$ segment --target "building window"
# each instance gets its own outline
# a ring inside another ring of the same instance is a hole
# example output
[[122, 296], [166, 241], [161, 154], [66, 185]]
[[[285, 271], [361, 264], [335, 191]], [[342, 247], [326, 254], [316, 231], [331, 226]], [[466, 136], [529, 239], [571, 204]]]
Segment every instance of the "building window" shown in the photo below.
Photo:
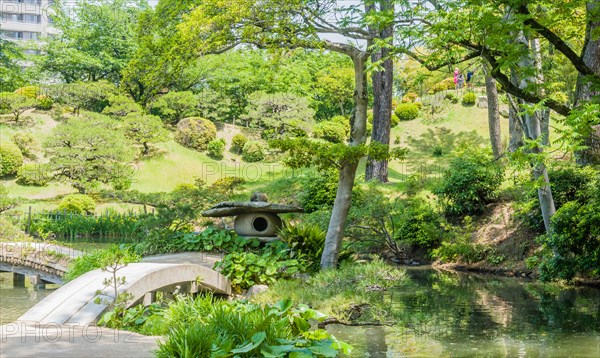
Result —
[[0, 34], [3, 38], [17, 40], [38, 40], [40, 36], [39, 32], [20, 31], [16, 31], [2, 30]]

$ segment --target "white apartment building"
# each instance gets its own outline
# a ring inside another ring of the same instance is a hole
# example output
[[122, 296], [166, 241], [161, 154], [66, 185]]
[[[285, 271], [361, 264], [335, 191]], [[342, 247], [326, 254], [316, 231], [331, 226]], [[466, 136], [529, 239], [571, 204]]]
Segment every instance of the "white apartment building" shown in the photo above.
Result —
[[23, 44], [25, 49], [25, 54], [39, 54], [39, 51], [34, 44], [39, 42], [50, 36], [54, 36], [57, 32], [52, 26], [52, 20], [48, 13], [52, 13], [50, 8], [55, 0], [0, 0], [0, 35], [2, 38], [18, 42]]

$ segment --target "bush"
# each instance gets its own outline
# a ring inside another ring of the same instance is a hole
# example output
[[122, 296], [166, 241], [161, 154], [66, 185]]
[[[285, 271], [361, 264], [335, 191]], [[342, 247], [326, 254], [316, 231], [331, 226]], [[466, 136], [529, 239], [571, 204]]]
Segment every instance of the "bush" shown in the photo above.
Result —
[[[582, 275], [593, 278], [600, 278], [600, 227], [600, 189], [596, 187], [594, 196], [589, 202], [571, 201], [563, 205], [553, 216], [551, 220], [551, 232], [547, 235], [541, 236], [538, 240], [542, 245], [542, 255], [539, 265], [541, 279], [546, 281], [558, 279], [570, 280], [577, 275]], [[600, 178], [596, 181], [596, 185], [600, 185]]]
[[434, 192], [438, 195], [446, 213], [451, 216], [469, 215], [481, 213], [484, 209], [486, 204], [492, 201], [495, 197], [496, 191], [502, 182], [503, 176], [503, 168], [498, 162], [494, 161], [493, 156], [488, 150], [484, 150], [477, 148], [467, 148], [458, 152], [455, 157], [450, 162], [449, 168], [443, 172], [443, 183]]
[[23, 156], [20, 150], [17, 146], [10, 144], [4, 144], [0, 146], [0, 177], [8, 175], [12, 175], [17, 173], [19, 169], [23, 164]]
[[343, 143], [346, 139], [346, 130], [345, 126], [341, 123], [330, 121], [324, 121], [317, 124], [314, 128], [314, 137], [323, 139], [333, 143]]
[[200, 151], [206, 150], [209, 142], [213, 141], [216, 137], [216, 133], [217, 131], [215, 125], [210, 121], [206, 119], [198, 117], [189, 117], [191, 118], [186, 118], [180, 121], [177, 126], [177, 131], [175, 135], [175, 140], [183, 146]]
[[[392, 113], [391, 116], [391, 126], [392, 128], [397, 126], [400, 122], [400, 120], [398, 116], [394, 113]], [[420, 102], [416, 102], [415, 101], [415, 106], [418, 103], [420, 104]], [[417, 107], [419, 107], [418, 104]]]
[[225, 148], [225, 141], [222, 137], [218, 139], [213, 140], [208, 144], [207, 148], [209, 156], [210, 156], [216, 159], [222, 159]]
[[[583, 203], [588, 201], [592, 194], [592, 186], [598, 173], [590, 167], [581, 167], [574, 165], [560, 165], [551, 167], [548, 170], [549, 179], [555, 205], [557, 210], [570, 201], [578, 201]], [[525, 196], [526, 201], [518, 206], [516, 216], [521, 220], [525, 222], [528, 227], [539, 233], [543, 233], [545, 229], [538, 198], [537, 189], [531, 189]]]
[[35, 108], [39, 110], [51, 110], [54, 104], [54, 103], [53, 99], [47, 96], [42, 95], [37, 97], [36, 101]]
[[305, 177], [302, 181], [302, 190], [299, 194], [299, 201], [305, 212], [310, 213], [319, 210], [319, 209], [333, 205], [336, 196], [338, 184], [338, 174], [333, 170], [327, 171]]
[[240, 133], [236, 134], [232, 137], [231, 149], [234, 153], [241, 154], [245, 145], [248, 141], [248, 138], [244, 135]]
[[76, 214], [93, 214], [95, 210], [96, 206], [96, 202], [92, 198], [87, 195], [83, 194], [72, 194], [63, 198], [58, 206], [58, 210]]
[[14, 93], [22, 95], [28, 98], [34, 99], [38, 97], [40, 95], [41, 91], [40, 87], [36, 86], [27, 86], [16, 89]]
[[398, 118], [402, 121], [405, 121], [414, 119], [418, 117], [419, 112], [419, 108], [413, 103], [400, 103], [396, 108], [395, 113]]
[[471, 92], [468, 92], [464, 94], [462, 100], [462, 104], [466, 106], [471, 106], [475, 105], [476, 101], [476, 97], [475, 93]]
[[22, 132], [22, 131], [14, 134], [12, 138], [13, 141], [20, 150], [23, 155], [28, 158], [35, 158], [35, 154], [33, 152], [39, 148], [34, 137], [31, 133], [27, 132]]
[[248, 141], [244, 146], [242, 152], [242, 159], [247, 162], [257, 162], [263, 160], [265, 157], [265, 147], [262, 142], [254, 141]]
[[455, 104], [459, 102], [459, 100], [455, 93], [451, 92], [447, 92], [444, 98], [448, 100], [452, 103]]
[[22, 166], [18, 172], [17, 177], [17, 183], [24, 186], [36, 186], [40, 187], [48, 185], [51, 178], [49, 175], [49, 173], [47, 165], [41, 164], [27, 164]]

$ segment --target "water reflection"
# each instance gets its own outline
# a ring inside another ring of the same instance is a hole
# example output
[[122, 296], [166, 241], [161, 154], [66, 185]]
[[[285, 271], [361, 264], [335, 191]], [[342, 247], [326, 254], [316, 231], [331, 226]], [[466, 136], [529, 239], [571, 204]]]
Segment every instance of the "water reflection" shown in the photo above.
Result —
[[12, 273], [0, 272], [0, 325], [3, 325], [12, 322], [17, 319], [30, 308], [40, 301], [52, 292], [52, 290], [58, 287], [58, 285], [46, 285], [47, 289], [35, 291], [31, 288], [27, 279], [25, 281], [25, 287], [13, 287], [13, 277]]
[[349, 341], [356, 347], [355, 356], [366, 357], [436, 356], [460, 357], [464, 356], [483, 357], [493, 356], [514, 357], [544, 356], [563, 357], [600, 357], [600, 291], [592, 288], [565, 288], [517, 279], [468, 274], [460, 274], [418, 269], [409, 271], [411, 282], [401, 288], [389, 291], [382, 297], [396, 324], [392, 327], [361, 328], [351, 327], [332, 327], [332, 332], [341, 339]]

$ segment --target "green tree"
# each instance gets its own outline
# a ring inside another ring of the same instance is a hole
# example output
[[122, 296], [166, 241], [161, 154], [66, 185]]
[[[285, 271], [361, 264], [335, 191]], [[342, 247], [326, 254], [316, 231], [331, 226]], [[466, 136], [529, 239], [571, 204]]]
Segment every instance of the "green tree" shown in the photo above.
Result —
[[96, 81], [102, 79], [116, 82], [120, 80], [122, 71], [134, 54], [136, 47], [134, 35], [134, 30], [140, 12], [148, 7], [146, 0], [99, 0], [94, 2], [79, 0], [75, 6], [64, 7], [62, 2], [55, 2], [53, 19], [55, 27], [60, 30], [60, 34], [50, 39], [44, 49], [46, 55], [42, 57], [39, 64], [42, 69], [54, 74], [58, 74], [68, 83], [79, 81]]
[[24, 58], [22, 51], [14, 42], [0, 38], [0, 92], [7, 91], [12, 91], [23, 85], [23, 76], [22, 71], [18, 63], [18, 61]]
[[0, 94], [0, 107], [12, 113], [15, 122], [19, 122], [21, 115], [30, 109], [34, 108], [36, 103], [35, 99], [29, 98], [23, 95], [14, 93], [8, 93], [4, 92]]
[[149, 144], [163, 142], [169, 138], [167, 130], [163, 127], [163, 123], [159, 117], [151, 115], [144, 115], [137, 113], [131, 113], [125, 117], [123, 124], [125, 132], [125, 136], [143, 147], [142, 154], [145, 155], [149, 153], [150, 148]]
[[132, 171], [128, 164], [134, 159], [133, 151], [130, 143], [118, 126], [118, 122], [98, 114], [88, 114], [84, 117], [71, 119], [55, 127], [44, 145], [50, 162], [49, 166], [58, 178], [66, 180], [82, 194], [96, 188], [101, 183], [107, 184], [131, 178]]
[[307, 133], [314, 122], [314, 111], [309, 107], [308, 100], [290, 93], [276, 93], [270, 94], [262, 92], [257, 92], [250, 96], [246, 114], [242, 118], [248, 126], [259, 128], [263, 130], [272, 130], [270, 137], [290, 133]]
[[173, 91], [161, 96], [151, 103], [149, 107], [151, 113], [160, 117], [167, 124], [175, 125], [182, 119], [187, 117], [194, 116], [197, 112], [197, 104], [198, 100], [194, 94], [190, 91], [178, 92]]

